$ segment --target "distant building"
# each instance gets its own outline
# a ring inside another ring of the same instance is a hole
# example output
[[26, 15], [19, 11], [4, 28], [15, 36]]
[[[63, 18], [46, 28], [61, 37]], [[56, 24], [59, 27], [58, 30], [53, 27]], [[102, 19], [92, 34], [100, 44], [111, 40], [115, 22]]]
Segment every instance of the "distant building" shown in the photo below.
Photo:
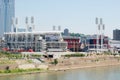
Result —
[[113, 30], [113, 40], [120, 40], [120, 30], [116, 29], [117, 30]]
[[73, 52], [79, 52], [80, 50], [80, 38], [78, 37], [67, 36], [63, 36], [63, 39], [66, 43], [67, 41], [67, 49]]
[[109, 40], [109, 47], [112, 48], [119, 48], [120, 50], [120, 41], [113, 40]]
[[12, 23], [12, 19], [15, 15], [15, 7], [14, 9], [15, 4], [15, 0], [0, 0], [0, 36], [3, 36], [4, 32], [11, 32], [12, 28], [11, 29]]
[[109, 40], [109, 50], [113, 53], [120, 53], [120, 41], [116, 40]]
[[64, 29], [64, 36], [69, 36], [69, 30], [68, 29]]

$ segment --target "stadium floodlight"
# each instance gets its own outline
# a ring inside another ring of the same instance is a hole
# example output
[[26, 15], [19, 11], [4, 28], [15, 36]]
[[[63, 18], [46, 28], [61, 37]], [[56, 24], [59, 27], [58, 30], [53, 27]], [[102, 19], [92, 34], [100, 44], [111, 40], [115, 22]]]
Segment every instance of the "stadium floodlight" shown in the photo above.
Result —
[[98, 26], [98, 29], [100, 32], [101, 28], [100, 23]]
[[34, 17], [32, 15], [31, 17], [31, 21], [32, 31], [36, 30], [35, 29], [34, 21]]
[[28, 17], [26, 17], [25, 22], [27, 25], [28, 23]]
[[103, 30], [105, 30], [105, 24], [103, 24]]
[[97, 45], [96, 43], [97, 49], [96, 49], [98, 53], [99, 46], [98, 48], [99, 45], [99, 33], [101, 35], [101, 44], [100, 42], [101, 48], [101, 53], [103, 48], [104, 43], [103, 42], [104, 36], [105, 24], [103, 24], [103, 22], [102, 18], [98, 18], [100, 19], [96, 18], [95, 23], [97, 25], [98, 31], [99, 32], [97, 35]]
[[32, 15], [31, 20], [31, 24], [35, 23], [34, 22], [34, 17]]
[[102, 18], [100, 18], [100, 19], [100, 23], [102, 26], [103, 22]]
[[98, 22], [98, 18], [96, 17], [95, 23], [97, 26]]

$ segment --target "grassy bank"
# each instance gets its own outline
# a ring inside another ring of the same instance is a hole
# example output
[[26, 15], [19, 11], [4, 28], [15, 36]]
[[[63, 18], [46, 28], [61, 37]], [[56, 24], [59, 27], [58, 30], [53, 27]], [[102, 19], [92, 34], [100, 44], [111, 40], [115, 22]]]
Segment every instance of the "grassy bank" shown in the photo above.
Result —
[[40, 71], [44, 71], [41, 69], [36, 69], [38, 68], [34, 69], [20, 69], [8, 70], [0, 70], [0, 74], [5, 73], [18, 73], [25, 72], [29, 72]]
[[20, 75], [29, 74], [42, 73], [49, 72], [49, 70], [37, 69], [25, 69], [27, 70], [19, 69], [16, 69], [12, 70], [0, 70], [0, 76], [4, 76], [15, 75]]

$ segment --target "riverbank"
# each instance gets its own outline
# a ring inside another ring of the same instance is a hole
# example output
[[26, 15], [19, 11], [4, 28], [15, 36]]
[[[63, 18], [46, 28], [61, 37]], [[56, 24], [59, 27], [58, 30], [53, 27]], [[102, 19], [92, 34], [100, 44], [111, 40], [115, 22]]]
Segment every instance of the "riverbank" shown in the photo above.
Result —
[[98, 56], [94, 55], [96, 56], [84, 57], [73, 57], [65, 59], [62, 59], [57, 62], [60, 62], [56, 65], [51, 65], [49, 66], [49, 70], [61, 71], [62, 69], [63, 71], [66, 70], [76, 69], [83, 68], [87, 68], [96, 67], [109, 66], [120, 65], [120, 57], [117, 57], [109, 55], [102, 55]]
[[24, 72], [10, 73], [2, 73], [1, 72], [0, 77], [5, 76], [9, 76], [13, 75], [11, 76], [16, 75], [14, 76], [18, 75], [31, 74], [44, 73], [52, 73], [58, 71], [56, 72], [60, 71], [64, 71], [76, 69], [80, 69], [89, 68], [102, 67], [116, 66], [120, 66], [120, 63], [114, 63], [110, 64], [103, 64], [105, 65], [101, 64], [103, 65], [98, 64], [94, 65], [93, 64], [91, 65], [85, 65], [87, 66], [83, 65], [79, 65], [69, 66], [58, 66], [60, 67], [56, 66], [51, 66], [53, 67], [48, 70], [44, 70], [32, 71]]
[[[4, 76], [17, 75], [31, 74], [42, 73], [49, 73], [59, 71], [63, 71], [77, 69], [91, 68], [98, 67], [103, 67], [107, 66], [105, 67], [112, 66], [117, 66], [115, 65], [120, 66], [120, 62], [119, 58], [111, 57], [103, 57], [105, 58], [101, 57], [93, 58], [87, 58], [89, 57], [85, 58], [87, 57], [82, 58], [78, 58], [74, 57], [76, 58], [61, 59], [60, 59], [58, 64], [56, 65], [49, 65], [48, 70], [44, 70], [38, 69], [28, 70], [24, 71], [23, 69], [23, 71], [19, 71], [14, 73], [0, 73], [0, 76]], [[62, 63], [61, 61], [62, 59]]]
[[120, 67], [120, 62], [116, 61], [111, 61], [113, 62], [109, 61], [108, 63], [106, 62], [100, 62], [87, 64], [80, 64], [82, 65], [78, 64], [80, 65], [76, 65], [62, 66], [50, 66], [52, 67], [48, 69], [50, 70], [55, 71], [63, 71], [75, 69], [79, 69], [88, 68], [101, 67], [114, 66], [119, 65]]

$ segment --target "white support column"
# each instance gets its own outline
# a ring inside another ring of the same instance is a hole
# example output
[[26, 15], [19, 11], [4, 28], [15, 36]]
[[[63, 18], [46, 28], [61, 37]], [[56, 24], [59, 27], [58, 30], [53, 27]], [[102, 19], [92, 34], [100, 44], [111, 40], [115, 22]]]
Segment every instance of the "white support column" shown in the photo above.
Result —
[[102, 32], [103, 32], [102, 28], [101, 28], [103, 24], [102, 19], [101, 17], [100, 20], [100, 28], [102, 29], [100, 29], [101, 41], [101, 47], [100, 45], [101, 49], [101, 53], [102, 52], [102, 48], [103, 42]]

